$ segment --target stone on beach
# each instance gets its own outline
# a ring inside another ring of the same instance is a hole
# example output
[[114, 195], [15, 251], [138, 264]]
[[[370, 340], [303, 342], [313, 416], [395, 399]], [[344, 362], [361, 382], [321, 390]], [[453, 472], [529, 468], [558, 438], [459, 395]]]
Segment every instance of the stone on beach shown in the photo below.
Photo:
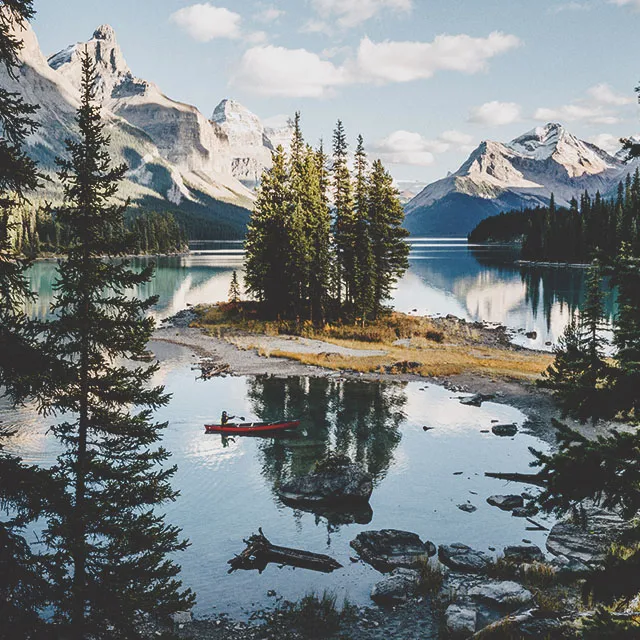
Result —
[[544, 555], [542, 551], [538, 546], [532, 545], [515, 545], [505, 547], [503, 553], [504, 559], [509, 562], [516, 563], [528, 563], [545, 561]]
[[492, 563], [491, 557], [483, 552], [475, 550], [468, 546], [461, 543], [454, 543], [450, 545], [440, 545], [438, 552], [438, 556], [441, 562], [451, 569], [462, 572], [475, 573], [482, 573], [486, 572]]
[[471, 606], [466, 606], [462, 604], [452, 604], [447, 607], [445, 614], [445, 621], [448, 632], [454, 636], [458, 636], [467, 637], [475, 632], [477, 621], [477, 611]]
[[390, 574], [374, 585], [371, 592], [371, 599], [378, 604], [385, 605], [393, 605], [405, 602], [416, 593], [420, 580], [420, 575], [416, 570], [405, 568], [398, 568], [393, 570]]
[[533, 596], [531, 592], [516, 582], [512, 581], [494, 581], [481, 584], [471, 588], [468, 592], [469, 597], [480, 602], [493, 606], [503, 611], [513, 611], [523, 606], [533, 602]]
[[380, 571], [385, 573], [401, 567], [410, 568], [417, 566], [420, 562], [436, 554], [435, 545], [429, 541], [423, 542], [417, 534], [400, 530], [386, 529], [385, 530], [361, 532], [350, 544], [353, 549], [357, 551], [361, 559]]

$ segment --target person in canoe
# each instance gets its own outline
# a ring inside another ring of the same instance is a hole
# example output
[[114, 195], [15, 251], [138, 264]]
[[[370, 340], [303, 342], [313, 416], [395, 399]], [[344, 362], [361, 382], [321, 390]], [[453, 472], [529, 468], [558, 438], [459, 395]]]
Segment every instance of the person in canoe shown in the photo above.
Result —
[[221, 425], [224, 426], [228, 425], [230, 420], [234, 419], [237, 417], [235, 416], [229, 416], [226, 411], [222, 411], [221, 420]]

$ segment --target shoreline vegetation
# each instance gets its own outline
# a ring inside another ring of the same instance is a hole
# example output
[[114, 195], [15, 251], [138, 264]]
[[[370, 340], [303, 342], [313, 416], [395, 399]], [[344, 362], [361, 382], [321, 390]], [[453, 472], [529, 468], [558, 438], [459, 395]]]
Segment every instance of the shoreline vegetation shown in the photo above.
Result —
[[[265, 357], [290, 359], [304, 364], [333, 370], [375, 374], [413, 374], [425, 377], [479, 374], [517, 380], [534, 380], [552, 363], [552, 354], [530, 350], [511, 344], [506, 327], [467, 322], [454, 317], [429, 317], [393, 312], [363, 326], [343, 323], [326, 324], [320, 328], [308, 323], [258, 319], [258, 308], [255, 303], [245, 302], [236, 304], [201, 305], [193, 309], [195, 317], [190, 326], [203, 329], [207, 335], [225, 340], [241, 349], [250, 349]], [[300, 340], [316, 341], [315, 348], [300, 348]], [[323, 345], [333, 345], [336, 349], [327, 348]]]

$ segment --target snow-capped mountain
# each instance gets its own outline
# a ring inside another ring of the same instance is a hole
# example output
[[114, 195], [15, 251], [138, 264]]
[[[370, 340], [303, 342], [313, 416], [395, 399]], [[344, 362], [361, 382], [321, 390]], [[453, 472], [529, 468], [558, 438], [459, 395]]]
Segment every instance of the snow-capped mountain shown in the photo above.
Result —
[[230, 99], [224, 99], [215, 108], [211, 120], [218, 125], [228, 138], [231, 158], [231, 169], [233, 176], [249, 187], [256, 186], [265, 167], [271, 166], [271, 153], [280, 144], [288, 148], [294, 128], [290, 125], [277, 129], [265, 127], [258, 117], [237, 101]]
[[548, 204], [552, 192], [558, 205], [568, 205], [570, 199], [584, 191], [606, 193], [625, 173], [625, 164], [622, 159], [611, 155], [594, 145], [580, 140], [555, 122], [529, 132], [508, 143], [483, 141], [458, 171], [429, 185], [406, 205], [406, 226], [415, 235], [466, 236], [482, 219], [505, 210]]

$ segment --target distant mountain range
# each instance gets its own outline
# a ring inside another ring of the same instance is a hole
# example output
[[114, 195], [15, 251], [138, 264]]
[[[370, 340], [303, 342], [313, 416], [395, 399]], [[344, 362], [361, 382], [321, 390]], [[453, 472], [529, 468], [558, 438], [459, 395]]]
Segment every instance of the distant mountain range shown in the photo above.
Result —
[[[35, 34], [29, 25], [15, 33], [24, 43], [20, 56], [21, 66], [15, 80], [0, 67], [0, 87], [21, 94], [28, 102], [41, 106], [36, 117], [42, 126], [29, 140], [31, 154], [50, 175], [55, 171], [55, 157], [65, 155], [64, 139], [76, 136], [75, 113], [79, 97], [81, 53], [86, 49], [97, 65], [98, 83], [97, 98], [103, 106], [111, 141], [111, 151], [114, 161], [127, 163], [130, 168], [119, 195], [131, 198], [133, 205], [149, 209], [170, 210], [178, 214], [191, 234], [225, 237], [238, 236], [243, 233], [254, 199], [253, 189], [264, 167], [270, 166], [272, 149], [279, 144], [288, 145], [292, 128], [271, 129], [264, 127], [259, 118], [234, 100], [224, 100], [217, 106], [211, 119], [204, 116], [196, 107], [176, 101], [164, 95], [156, 85], [133, 75], [126, 62], [112, 27], [104, 25], [97, 29], [89, 41], [72, 45], [47, 59], [41, 51]], [[46, 197], [56, 200], [61, 192], [55, 181], [47, 186]]]
[[528, 132], [508, 143], [483, 141], [458, 171], [427, 186], [405, 205], [406, 217], [405, 226], [414, 235], [464, 237], [483, 219], [503, 211], [548, 204], [552, 193], [560, 206], [567, 206], [570, 200], [586, 190], [606, 194], [613, 190], [618, 182], [638, 165], [628, 165], [622, 157], [611, 155], [593, 144], [578, 139], [559, 124], [551, 123]]

